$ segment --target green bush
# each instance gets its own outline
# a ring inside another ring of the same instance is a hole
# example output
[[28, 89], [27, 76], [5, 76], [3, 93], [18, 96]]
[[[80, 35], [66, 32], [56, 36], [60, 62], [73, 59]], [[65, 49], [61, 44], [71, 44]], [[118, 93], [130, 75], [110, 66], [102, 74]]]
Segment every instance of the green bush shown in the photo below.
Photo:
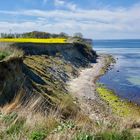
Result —
[[68, 121], [66, 122], [62, 122], [58, 125], [56, 129], [54, 129], [54, 132], [60, 132], [64, 131], [68, 129], [72, 129], [76, 126], [75, 125], [72, 121]]
[[10, 55], [10, 53], [6, 51], [1, 51], [0, 54], [0, 60], [2, 60], [8, 56]]
[[94, 137], [92, 135], [84, 133], [78, 133], [74, 139], [75, 140], [94, 140]]
[[46, 138], [47, 134], [44, 130], [35, 130], [37, 131], [33, 131], [30, 136], [30, 140], [44, 140]]

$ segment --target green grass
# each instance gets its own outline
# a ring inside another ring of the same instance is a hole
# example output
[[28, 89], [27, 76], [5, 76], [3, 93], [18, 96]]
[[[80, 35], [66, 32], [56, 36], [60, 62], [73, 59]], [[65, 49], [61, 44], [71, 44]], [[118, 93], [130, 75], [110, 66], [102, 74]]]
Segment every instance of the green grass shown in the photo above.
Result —
[[72, 129], [76, 127], [75, 126], [74, 122], [70, 121], [66, 121], [68, 122], [61, 122], [53, 131], [57, 133], [64, 131], [68, 129]]
[[14, 58], [22, 58], [24, 56], [24, 52], [20, 49], [15, 48], [10, 46], [9, 44], [9, 47], [7, 43], [7, 45], [3, 44], [0, 45], [3, 47], [0, 47], [0, 61], [4, 61], [2, 60], [6, 59], [6, 61], [10, 60]]
[[12, 134], [16, 134], [20, 133], [20, 132], [22, 129], [25, 122], [25, 120], [21, 118], [19, 118], [16, 122], [12, 124], [7, 128], [6, 133], [11, 135]]
[[47, 132], [43, 130], [36, 130], [32, 132], [29, 138], [31, 140], [44, 140], [46, 138], [47, 134]]
[[132, 135], [132, 134], [129, 130], [125, 130], [121, 132], [116, 132], [108, 131], [101, 133], [97, 134], [94, 139], [95, 140], [140, 140], [140, 136], [136, 136]]
[[17, 113], [15, 112], [10, 113], [12, 114], [3, 115], [2, 118], [3, 122], [6, 124], [11, 124], [17, 117]]
[[4, 59], [10, 55], [10, 52], [6, 51], [0, 51], [0, 61]]
[[81, 132], [77, 134], [73, 140], [140, 140], [140, 136], [139, 135], [135, 136], [128, 130], [125, 130], [121, 132], [110, 131], [100, 132], [101, 133], [91, 135], [91, 134]]
[[94, 140], [94, 136], [86, 133], [82, 133], [82, 131], [80, 134], [79, 132], [73, 140]]

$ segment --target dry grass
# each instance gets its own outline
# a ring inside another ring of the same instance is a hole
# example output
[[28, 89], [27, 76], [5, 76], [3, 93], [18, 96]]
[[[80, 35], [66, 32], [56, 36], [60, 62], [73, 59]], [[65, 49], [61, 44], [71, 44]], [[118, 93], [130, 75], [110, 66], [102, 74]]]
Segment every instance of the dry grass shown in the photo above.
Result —
[[74, 117], [77, 113], [79, 109], [76, 103], [74, 103], [73, 98], [69, 95], [65, 94], [67, 95], [64, 95], [61, 97], [60, 98], [61, 101], [59, 105], [58, 109], [61, 113], [64, 118], [69, 118]]
[[[63, 100], [58, 105], [56, 109], [51, 109], [51, 110], [44, 113], [39, 111], [34, 110], [37, 104], [39, 104], [39, 103], [41, 99], [39, 98], [35, 98], [33, 97], [30, 101], [25, 104], [27, 105], [21, 105], [22, 95], [23, 95], [23, 91], [21, 91], [19, 95], [10, 103], [0, 108], [1, 115], [0, 120], [0, 125], [2, 126], [0, 130], [4, 135], [3, 138], [4, 138], [8, 139], [8, 135], [6, 132], [8, 128], [8, 130], [14, 138], [13, 134], [14, 135], [16, 135], [16, 139], [21, 138], [26, 139], [30, 137], [30, 135], [38, 133], [45, 132], [47, 136], [48, 134], [48, 139], [71, 139], [73, 136], [78, 130], [79, 129], [83, 130], [87, 127], [87, 123], [88, 121], [88, 126], [92, 123], [88, 117], [88, 116], [82, 114], [73, 101], [72, 97], [68, 95], [64, 96]], [[9, 124], [5, 123], [3, 118], [6, 118], [6, 122], [8, 119], [8, 123], [9, 121], [13, 122]], [[11, 114], [16, 114], [14, 120], [11, 119], [13, 115]], [[19, 131], [14, 127], [20, 127], [21, 130]], [[18, 123], [19, 121], [23, 123], [22, 125]], [[24, 122], [20, 121], [24, 119]], [[61, 132], [65, 132], [62, 135]], [[16, 131], [17, 131], [19, 132], [15, 132]]]
[[[139, 129], [139, 122], [133, 122], [133, 120], [122, 120], [120, 124], [120, 122], [112, 122], [111, 118], [108, 122], [106, 120], [102, 121], [101, 121], [91, 120], [88, 115], [89, 114], [85, 114], [79, 109], [74, 109], [75, 105], [73, 105], [71, 101], [73, 101], [69, 96], [65, 97], [64, 101], [60, 102], [56, 108], [46, 112], [36, 111], [36, 107], [39, 103], [40, 105], [41, 98], [34, 98], [34, 97], [25, 105], [21, 105], [21, 101], [22, 97], [23, 96], [19, 95], [10, 103], [0, 108], [0, 139], [11, 140], [44, 140], [45, 138], [49, 140], [72, 140], [70, 139], [77, 140], [89, 140], [85, 138], [95, 136], [104, 137], [112, 137], [112, 135], [116, 135], [116, 138], [120, 133], [119, 138], [120, 136], [122, 131], [126, 129], [130, 129], [135, 132], [135, 128]], [[112, 140], [111, 138], [109, 139], [104, 139], [107, 140]], [[135, 140], [133, 139], [125, 139], [128, 140]]]
[[[121, 122], [120, 129], [117, 125], [117, 127], [112, 123], [110, 127], [107, 128], [104, 123], [91, 120], [87, 114], [85, 114], [79, 110], [76, 111], [72, 118], [72, 116], [73, 112], [69, 117], [64, 118], [63, 114], [66, 110], [66, 115], [67, 113], [67, 109], [69, 110], [69, 105], [71, 106], [72, 105], [70, 100], [72, 100], [70, 96], [67, 96], [65, 100], [60, 104], [57, 109], [53, 109], [48, 112], [43, 113], [39, 111], [38, 112], [34, 111], [34, 109], [39, 100], [36, 98], [34, 98], [24, 106], [20, 103], [22, 98], [22, 94], [20, 94], [10, 103], [0, 108], [1, 115], [0, 116], [0, 139], [10, 140], [11, 137], [14, 140], [20, 140], [18, 139], [25, 140], [44, 140], [45, 138], [49, 140], [72, 140], [70, 139], [79, 140], [83, 140], [81, 139], [87, 140], [86, 137], [90, 137], [98, 135], [98, 136], [103, 137], [110, 137], [114, 135], [121, 137], [122, 136], [121, 132], [123, 132], [123, 130], [132, 128], [134, 131], [134, 127], [138, 125], [138, 121], [134, 123], [132, 120], [129, 124], [125, 120]], [[60, 109], [64, 108], [63, 113]], [[72, 111], [73, 108], [70, 109]], [[133, 140], [135, 139], [131, 139], [129, 140]], [[124, 125], [127, 124], [129, 125]], [[109, 139], [104, 139], [107, 140]], [[125, 139], [128, 140], [130, 139]]]

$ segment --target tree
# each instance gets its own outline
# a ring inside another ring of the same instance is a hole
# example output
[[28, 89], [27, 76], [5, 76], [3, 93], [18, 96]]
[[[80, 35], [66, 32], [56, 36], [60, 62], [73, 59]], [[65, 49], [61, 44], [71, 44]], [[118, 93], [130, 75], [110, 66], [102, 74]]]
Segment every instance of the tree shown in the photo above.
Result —
[[79, 32], [78, 33], [74, 33], [73, 37], [79, 38], [83, 38], [83, 34]]
[[59, 35], [60, 39], [62, 37], [63, 38], [67, 38], [68, 36], [69, 35], [63, 32], [62, 31]]

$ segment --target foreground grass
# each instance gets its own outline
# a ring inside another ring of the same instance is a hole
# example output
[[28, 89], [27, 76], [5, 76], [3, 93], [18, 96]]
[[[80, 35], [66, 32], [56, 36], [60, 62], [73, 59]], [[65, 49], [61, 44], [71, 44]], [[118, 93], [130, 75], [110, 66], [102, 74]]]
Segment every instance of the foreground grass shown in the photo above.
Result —
[[44, 39], [30, 38], [0, 38], [0, 42], [9, 42], [24, 43], [66, 43], [66, 39], [64, 38], [54, 38]]
[[[127, 129], [122, 131], [104, 130], [103, 132], [99, 132], [97, 133], [92, 130], [88, 131], [86, 131], [88, 130], [81, 128], [86, 126], [87, 125], [79, 127], [75, 120], [62, 120], [54, 114], [49, 114], [47, 118], [39, 114], [30, 114], [26, 117], [24, 116], [17, 115], [16, 119], [11, 118], [12, 114], [9, 114], [5, 115], [1, 115], [0, 121], [1, 119], [0, 139], [3, 140], [46, 140], [44, 139], [52, 140], [56, 140], [54, 139], [61, 140], [140, 140], [140, 136], [138, 135], [133, 135], [128, 128], [128, 131]], [[7, 120], [5, 120], [5, 116], [6, 117], [10, 118]], [[29, 118], [31, 119], [27, 118], [27, 117], [31, 117]]]
[[45, 114], [41, 112], [38, 112], [34, 111], [34, 107], [30, 105], [35, 103], [37, 99], [31, 101], [29, 105], [23, 106], [18, 102], [19, 98], [19, 97], [12, 102], [0, 108], [0, 140], [46, 140], [44, 139], [51, 140], [56, 140], [54, 139], [61, 140], [139, 140], [140, 138], [140, 137], [137, 133], [137, 135], [132, 134], [130, 128], [118, 129], [120, 128], [115, 125], [111, 124], [107, 127], [105, 126], [106, 122], [102, 123], [96, 120], [96, 121], [92, 120], [85, 114], [78, 109], [71, 96], [66, 96], [63, 100], [57, 107], [57, 108], [51, 110]]

